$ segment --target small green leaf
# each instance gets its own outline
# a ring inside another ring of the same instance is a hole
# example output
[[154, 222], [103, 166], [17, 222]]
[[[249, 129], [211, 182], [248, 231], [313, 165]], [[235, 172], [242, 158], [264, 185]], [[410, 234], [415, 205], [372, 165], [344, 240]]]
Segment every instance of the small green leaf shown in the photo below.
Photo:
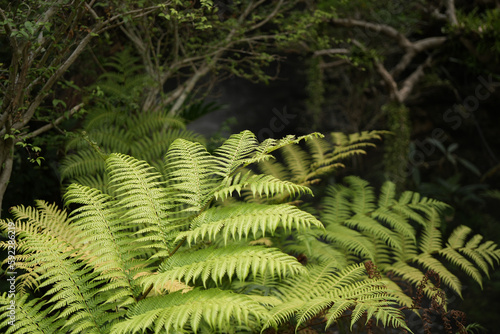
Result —
[[61, 104], [65, 109], [66, 107], [66, 103], [64, 101], [57, 99], [53, 99], [52, 102], [53, 106], [56, 107], [57, 107], [57, 105]]

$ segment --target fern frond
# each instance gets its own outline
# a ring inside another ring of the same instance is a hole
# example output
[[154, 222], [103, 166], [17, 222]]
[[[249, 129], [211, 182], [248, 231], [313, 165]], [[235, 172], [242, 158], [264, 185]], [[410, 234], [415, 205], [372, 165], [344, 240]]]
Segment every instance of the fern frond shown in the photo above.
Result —
[[223, 248], [209, 248], [187, 253], [178, 253], [174, 256], [168, 259], [160, 265], [158, 274], [149, 276], [145, 278], [141, 281], [144, 287], [149, 287], [152, 283], [153, 287], [161, 286], [170, 281], [182, 281], [186, 283], [200, 279], [206, 286], [207, 280], [211, 280], [216, 284], [221, 284], [224, 277], [228, 277], [230, 281], [235, 275], [239, 280], [245, 280], [251, 273], [255, 279], [258, 274], [263, 275], [268, 274], [277, 277], [282, 277], [299, 273], [304, 270], [294, 257], [287, 255], [276, 249], [254, 246], [248, 247], [241, 247], [234, 249], [229, 247]]
[[299, 147], [285, 146], [282, 149], [282, 154], [287, 166], [290, 171], [292, 176], [291, 181], [298, 183], [305, 182], [309, 173], [309, 167], [310, 163], [309, 158], [305, 151]]
[[352, 213], [350, 200], [352, 193], [350, 189], [342, 185], [337, 185], [333, 186], [330, 186], [327, 188], [326, 195], [323, 200], [324, 209], [321, 217], [324, 222], [328, 224], [340, 224], [351, 217]]
[[333, 245], [338, 246], [351, 252], [358, 256], [361, 259], [366, 259], [370, 260], [375, 261], [374, 254], [375, 256], [375, 248], [372, 243], [367, 243], [366, 239], [363, 235], [356, 231], [345, 226], [341, 225], [332, 225], [327, 225], [327, 230], [323, 232], [319, 232], [318, 235], [322, 238], [329, 242]]
[[132, 138], [140, 138], [150, 136], [152, 132], [155, 133], [159, 133], [166, 130], [168, 128], [174, 128], [180, 130], [185, 130], [185, 125], [182, 119], [178, 117], [173, 116], [169, 116], [167, 112], [142, 112], [142, 113], [133, 115], [132, 117], [128, 118], [128, 126], [130, 129]]
[[391, 182], [385, 182], [382, 186], [380, 192], [378, 203], [379, 208], [380, 207], [388, 207], [393, 205], [397, 201], [395, 200], [396, 194], [396, 187], [395, 183]]
[[26, 225], [17, 231], [22, 231], [28, 228], [33, 229], [31, 232], [36, 232], [49, 234], [55, 237], [59, 240], [66, 242], [69, 245], [76, 244], [79, 239], [73, 227], [70, 223], [67, 212], [58, 208], [55, 203], [50, 204], [42, 200], [36, 200], [36, 208], [20, 206], [14, 207], [10, 211], [15, 219], [19, 221], [23, 221], [31, 227]]
[[244, 173], [246, 174], [238, 173], [233, 176], [225, 178], [220, 184], [219, 189], [214, 192], [213, 196], [217, 199], [223, 200], [231, 196], [231, 194], [235, 191], [240, 195], [242, 190], [246, 189], [250, 190], [254, 197], [259, 196], [265, 196], [267, 197], [286, 192], [292, 195], [303, 193], [307, 193], [312, 194], [312, 191], [307, 187], [298, 185], [291, 182], [278, 179], [271, 175], [258, 174], [254, 174], [250, 172]]
[[256, 150], [258, 152], [256, 156], [262, 155], [266, 155], [272, 152], [289, 145], [294, 144], [299, 144], [302, 140], [306, 141], [313, 140], [316, 138], [322, 138], [325, 136], [320, 133], [316, 132], [310, 134], [297, 137], [297, 138], [293, 135], [288, 135], [283, 138], [278, 140], [271, 138], [269, 138], [263, 141]]
[[472, 231], [470, 227], [463, 225], [461, 225], [454, 229], [452, 233], [448, 239], [448, 245], [453, 248], [456, 249], [463, 247], [463, 246], [468, 235], [471, 231]]
[[431, 255], [425, 253], [417, 256], [415, 260], [418, 264], [422, 266], [428, 270], [432, 270], [438, 273], [443, 282], [452, 289], [458, 294], [461, 295], [461, 289], [462, 285], [459, 279], [454, 275], [439, 261]]
[[172, 188], [179, 192], [174, 196], [178, 202], [186, 204], [190, 206], [189, 210], [196, 211], [203, 207], [208, 199], [207, 194], [213, 190], [214, 185], [209, 176], [213, 170], [214, 159], [201, 144], [191, 142], [181, 139], [177, 139], [172, 144], [169, 149], [165, 158], [166, 164], [165, 169], [170, 182], [172, 182]]
[[107, 297], [99, 292], [100, 281], [96, 280], [97, 274], [92, 272], [90, 268], [86, 268], [84, 263], [80, 263], [80, 257], [73, 255], [73, 251], [66, 252], [67, 246], [51, 237], [43, 234], [28, 235], [23, 233], [22, 237], [29, 249], [33, 252], [29, 260], [37, 263], [37, 270], [41, 275], [39, 288], [50, 287], [45, 296], [51, 305], [51, 311], [62, 310], [56, 319], [65, 319], [64, 326], [75, 333], [83, 332], [87, 333], [92, 332], [99, 333], [102, 325], [108, 320], [104, 312], [114, 309], [114, 303], [103, 304]]
[[311, 226], [322, 227], [322, 224], [313, 216], [293, 206], [284, 204], [280, 205], [242, 204], [235, 207], [212, 208], [201, 213], [192, 221], [192, 230], [181, 232], [177, 235], [177, 240], [184, 239], [190, 244], [202, 240], [214, 240], [217, 236], [221, 236], [226, 244], [229, 239], [245, 239], [252, 235], [255, 239], [258, 233], [265, 235], [267, 232], [273, 234], [278, 227], [282, 227], [285, 231], [295, 229], [300, 230], [310, 228]]
[[148, 298], [140, 302], [128, 313], [129, 319], [112, 326], [111, 333], [115, 334], [144, 332], [149, 329], [155, 333], [173, 333], [189, 329], [193, 332], [198, 332], [202, 321], [215, 330], [220, 332], [230, 323], [237, 325], [254, 323], [259, 324], [269, 317], [267, 309], [248, 296], [236, 294], [229, 291], [214, 289], [204, 290], [196, 289], [185, 293], [175, 292], [170, 295]]
[[[50, 334], [55, 332], [64, 325], [64, 319], [58, 319], [58, 314], [51, 314], [51, 309], [47, 307], [46, 303], [39, 298], [28, 300], [29, 294], [21, 295], [17, 294], [14, 305], [12, 302], [14, 297], [8, 297], [8, 293], [3, 293], [0, 297], [0, 328], [6, 328], [5, 334], [9, 334], [13, 333], [20, 334]], [[10, 310], [14, 311], [14, 318], [9, 318]]]
[[83, 175], [94, 174], [103, 174], [105, 170], [105, 166], [104, 159], [98, 153], [93, 150], [86, 150], [84, 151], [80, 151], [73, 155], [66, 157], [61, 164], [61, 178], [64, 180], [73, 178], [77, 176]]
[[290, 179], [290, 175], [288, 171], [283, 164], [276, 162], [278, 161], [272, 160], [265, 160], [267, 161], [263, 161], [259, 162], [258, 166], [259, 170], [263, 172], [264, 174], [271, 175], [279, 179], [285, 180]]
[[340, 272], [335, 267], [332, 262], [308, 268], [310, 269], [309, 275], [298, 276], [287, 282], [287, 286], [280, 290], [286, 298], [284, 302], [271, 310], [271, 317], [263, 327], [275, 327], [295, 315], [296, 328], [321, 312], [328, 310], [326, 315], [327, 323], [325, 328], [327, 328], [339, 319], [347, 310], [352, 309], [351, 320], [351, 326], [358, 321], [363, 314], [368, 313], [368, 319], [374, 316], [382, 321], [384, 326], [390, 325], [407, 329], [402, 312], [391, 305], [398, 300], [387, 288], [384, 282], [367, 278], [364, 264], [357, 264], [349, 266]]
[[423, 253], [432, 253], [437, 251], [442, 248], [442, 238], [441, 231], [438, 229], [439, 225], [439, 220], [440, 218], [435, 210], [433, 213], [429, 218], [426, 225], [422, 230], [419, 247]]
[[331, 145], [327, 141], [322, 138], [314, 138], [306, 142], [306, 143], [311, 153], [312, 161], [312, 166], [320, 166], [325, 164], [328, 154], [331, 149]]
[[[100, 129], [108, 128], [114, 126], [121, 125], [126, 123], [127, 117], [124, 117], [123, 113], [118, 112], [110, 106], [105, 105], [101, 108], [97, 108], [88, 114], [84, 124], [86, 130], [93, 131]], [[68, 146], [71, 148], [73, 146]]]
[[214, 156], [219, 165], [214, 165], [212, 172], [224, 178], [230, 176], [240, 166], [245, 163], [245, 159], [248, 159], [254, 152], [258, 146], [258, 142], [255, 135], [249, 131], [244, 131], [240, 133], [231, 135], [229, 139], [225, 141], [225, 143], [214, 151]]
[[482, 287], [482, 276], [480, 272], [476, 269], [474, 265], [459, 253], [452, 248], [445, 248], [441, 250], [440, 249], [439, 254], [445, 257], [449, 261], [453, 264], [461, 268], [465, 273], [471, 277]]
[[[152, 134], [146, 134], [143, 136], [135, 136], [130, 148], [130, 155], [138, 159], [145, 160], [151, 164], [162, 163], [165, 154], [170, 146], [176, 139], [181, 138], [190, 141], [203, 143], [204, 139], [199, 135], [187, 130], [177, 129], [169, 129], [169, 131], [162, 131], [152, 132]], [[157, 169], [162, 170], [163, 168]], [[123, 153], [127, 152], [120, 152]]]
[[375, 210], [375, 195], [373, 189], [368, 182], [357, 177], [349, 176], [344, 179], [349, 185], [353, 192], [353, 196], [352, 200], [353, 202], [351, 206], [353, 212], [356, 213], [364, 214]]
[[345, 225], [352, 228], [356, 228], [362, 232], [366, 233], [382, 240], [388, 245], [396, 249], [402, 249], [399, 240], [396, 234], [389, 229], [380, 224], [375, 220], [365, 215], [357, 214], [352, 217], [344, 222]]
[[[126, 289], [118, 292], [118, 295], [108, 297], [110, 301], [126, 298], [130, 301], [134, 299], [133, 294], [135, 287], [131, 285], [135, 273], [130, 269], [138, 263], [133, 258], [141, 253], [131, 249], [130, 244], [133, 241], [124, 230], [127, 226], [121, 222], [113, 208], [118, 204], [107, 195], [101, 193], [97, 190], [76, 184], [72, 184], [68, 189], [65, 198], [67, 204], [75, 203], [84, 205], [73, 211], [74, 225], [84, 233], [85, 237], [82, 241], [85, 250], [91, 254], [86, 256], [89, 264], [93, 266], [95, 271], [100, 274], [99, 280], [113, 280], [113, 289]], [[109, 285], [106, 289], [110, 289]]]

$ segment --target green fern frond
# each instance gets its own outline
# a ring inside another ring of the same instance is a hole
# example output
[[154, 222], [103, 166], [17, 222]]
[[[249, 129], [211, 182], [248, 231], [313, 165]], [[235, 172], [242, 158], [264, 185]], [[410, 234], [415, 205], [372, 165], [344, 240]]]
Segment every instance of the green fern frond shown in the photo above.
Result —
[[192, 228], [190, 231], [179, 232], [177, 240], [185, 239], [190, 244], [202, 240], [207, 240], [211, 241], [220, 235], [226, 244], [230, 239], [235, 239], [239, 240], [248, 238], [251, 234], [255, 239], [259, 235], [263, 236], [267, 233], [273, 234], [279, 226], [283, 228], [285, 232], [292, 229], [301, 230], [310, 228], [311, 226], [322, 227], [321, 223], [309, 213], [302, 211], [296, 207], [288, 205], [243, 204], [233, 207], [212, 208], [203, 212], [196, 217], [191, 224]]
[[[45, 201], [37, 200], [36, 202], [36, 208], [20, 206], [11, 208], [11, 213], [18, 222], [24, 221], [33, 229], [32, 232], [38, 231], [40, 233], [50, 234], [58, 239], [65, 242], [69, 245], [76, 244], [79, 239], [69, 222], [67, 213], [65, 210], [61, 210], [54, 204], [50, 204]], [[24, 225], [19, 231], [26, 230], [27, 225]]]
[[286, 146], [282, 148], [282, 153], [287, 166], [290, 171], [292, 176], [291, 181], [299, 184], [305, 182], [307, 177], [309, 173], [309, 167], [310, 163], [309, 158], [306, 152], [299, 147]]
[[286, 287], [281, 290], [282, 295], [287, 297], [284, 302], [271, 310], [271, 317], [264, 327], [274, 327], [294, 316], [297, 329], [302, 324], [323, 311], [328, 310], [326, 315], [327, 323], [325, 328], [329, 327], [341, 317], [348, 310], [352, 309], [351, 318], [351, 326], [359, 320], [361, 316], [367, 313], [369, 319], [373, 316], [382, 322], [384, 326], [390, 325], [407, 329], [402, 312], [390, 305], [399, 299], [392, 295], [383, 281], [377, 281], [366, 277], [366, 271], [363, 264], [352, 265], [339, 272], [334, 263], [330, 263], [309, 267], [309, 275], [298, 276], [288, 282]]
[[[109, 179], [108, 174], [104, 173], [105, 174], [85, 175], [77, 176], [71, 179], [74, 183], [87, 186], [90, 188], [96, 189], [104, 193], [112, 194], [112, 190], [108, 189]], [[103, 165], [104, 170], [105, 168], [105, 161]]]
[[112, 126], [103, 131], [95, 131], [87, 132], [89, 140], [96, 143], [99, 148], [106, 153], [121, 152], [128, 153], [134, 139], [129, 131], [129, 130], [117, 127]]
[[432, 270], [439, 274], [439, 276], [444, 283], [451, 288], [458, 294], [461, 295], [461, 289], [462, 285], [459, 279], [446, 268], [445, 265], [431, 255], [431, 254], [424, 253], [418, 255], [414, 260], [416, 262], [427, 270]]
[[307, 141], [306, 143], [311, 153], [312, 163], [313, 166], [320, 166], [324, 164], [328, 157], [328, 154], [331, 149], [331, 144], [323, 138], [315, 138]]
[[381, 207], [388, 207], [393, 205], [397, 201], [395, 200], [396, 194], [396, 187], [395, 183], [389, 182], [385, 182], [382, 186], [380, 190], [380, 193], [378, 202], [378, 206]]
[[373, 244], [367, 243], [365, 237], [360, 233], [345, 226], [341, 225], [328, 225], [326, 232], [318, 232], [318, 237], [323, 238], [330, 243], [338, 245], [347, 250], [353, 253], [361, 259], [366, 259], [374, 261], [375, 248]]
[[482, 287], [482, 276], [480, 272], [476, 268], [474, 265], [459, 253], [452, 248], [445, 248], [441, 250], [440, 249], [439, 254], [441, 255], [453, 264], [461, 268], [465, 273], [471, 277]]
[[[118, 203], [114, 202], [111, 197], [96, 190], [73, 183], [68, 189], [65, 198], [67, 204], [75, 203], [84, 205], [73, 211], [74, 226], [80, 229], [86, 235], [82, 241], [85, 252], [93, 255], [84, 256], [96, 272], [100, 274], [99, 280], [109, 279], [113, 281], [113, 289], [126, 289], [117, 292], [119, 295], [111, 295], [107, 298], [111, 301], [118, 300], [126, 297], [129, 301], [133, 300], [133, 292], [136, 288], [130, 284], [135, 273], [132, 269], [138, 262], [133, 258], [141, 253], [132, 249], [129, 244], [133, 241], [124, 230], [125, 225], [119, 220], [113, 209]], [[109, 285], [106, 289], [110, 289]]]
[[80, 151], [73, 155], [66, 157], [63, 161], [61, 165], [61, 178], [64, 180], [73, 178], [82, 175], [88, 175], [103, 174], [105, 170], [104, 158], [92, 149], [87, 151]]
[[422, 230], [419, 247], [422, 253], [432, 253], [437, 251], [442, 248], [442, 235], [439, 229], [440, 222], [440, 218], [435, 211], [432, 216], [428, 217], [427, 224]]
[[[437, 272], [445, 284], [460, 294], [461, 282], [447, 267], [447, 261], [460, 269], [481, 285], [483, 272], [487, 277], [489, 269], [500, 259], [496, 244], [489, 242], [482, 242], [482, 236], [478, 235], [468, 238], [471, 229], [461, 226], [451, 234], [446, 247], [444, 247], [440, 228], [442, 212], [449, 208], [445, 203], [421, 196], [417, 193], [407, 191], [396, 197], [394, 184], [387, 182], [382, 187], [378, 200], [368, 183], [355, 177], [349, 177], [345, 180], [348, 186], [337, 185], [328, 189], [320, 219], [325, 223], [325, 230], [315, 232], [316, 238], [325, 242], [335, 249], [346, 254], [349, 263], [365, 259], [372, 259], [382, 273], [392, 272], [413, 284], [418, 284], [424, 275], [422, 271], [412, 266]], [[314, 257], [313, 252], [305, 254]]]
[[274, 160], [267, 160], [265, 161], [260, 161], [258, 167], [259, 165], [259, 168], [264, 174], [271, 175], [279, 179], [285, 180], [290, 179], [290, 175], [288, 171], [283, 164], [280, 163]]
[[137, 138], [141, 138], [147, 136], [149, 136], [153, 133], [159, 133], [168, 129], [172, 128], [178, 130], [185, 130], [185, 125], [183, 120], [177, 117], [169, 116], [167, 112], [142, 112], [142, 113], [133, 115], [133, 116], [127, 119], [127, 124], [132, 137]]
[[80, 263], [80, 256], [74, 256], [73, 250], [67, 251], [68, 246], [49, 236], [41, 234], [30, 234], [24, 233], [19, 236], [26, 242], [26, 247], [31, 249], [32, 255], [29, 260], [37, 264], [37, 270], [41, 275], [38, 280], [40, 281], [39, 288], [50, 287], [45, 296], [51, 305], [51, 312], [61, 310], [58, 319], [65, 319], [64, 326], [74, 332], [97, 333], [101, 332], [101, 327], [108, 320], [104, 312], [114, 309], [113, 303], [102, 305], [106, 299], [106, 294], [100, 294], [98, 288], [101, 283], [97, 279], [97, 274], [92, 272], [90, 268], [85, 268], [85, 263]]
[[[87, 116], [84, 123], [84, 128], [88, 131], [93, 131], [99, 129], [108, 129], [113, 126], [117, 126], [126, 124], [128, 116], [121, 113], [116, 110], [110, 106], [106, 105], [100, 108], [99, 107], [91, 111]], [[70, 145], [69, 148], [75, 148]]]
[[132, 333], [143, 332], [149, 330], [155, 333], [174, 333], [188, 329], [195, 333], [199, 330], [203, 321], [215, 331], [222, 332], [228, 324], [240, 325], [244, 323], [249, 324], [253, 323], [257, 325], [265, 320], [268, 312], [260, 303], [254, 301], [251, 297], [217, 289], [202, 290], [197, 289], [184, 293], [177, 292], [164, 296], [149, 298], [139, 303], [128, 313], [129, 319], [114, 325], [111, 330], [111, 334]]
[[453, 248], [456, 249], [463, 247], [465, 243], [465, 241], [468, 235], [472, 230], [469, 226], [461, 225], [456, 228], [453, 231], [448, 239], [448, 245]]
[[182, 139], [178, 139], [173, 142], [168, 151], [165, 158], [166, 164], [165, 169], [170, 182], [172, 182], [172, 188], [179, 192], [174, 196], [177, 202], [189, 205], [189, 211], [198, 211], [206, 204], [209, 199], [207, 194], [214, 189], [214, 184], [210, 177], [213, 171], [213, 166], [215, 162], [214, 158], [207, 152], [205, 147], [198, 143], [190, 142]]
[[476, 234], [466, 242], [467, 237], [472, 230], [468, 227], [461, 225], [456, 228], [449, 237], [446, 248], [440, 250], [439, 254], [447, 258], [449, 261], [458, 266], [482, 286], [482, 276], [475, 266], [482, 270], [487, 277], [489, 277], [489, 269], [499, 262], [500, 258], [500, 252], [496, 249], [496, 245], [488, 241], [481, 243], [483, 236]]
[[368, 182], [357, 177], [349, 176], [344, 179], [345, 181], [353, 191], [351, 210], [355, 213], [364, 214], [375, 210], [375, 196], [373, 188], [369, 184]]
[[339, 224], [350, 218], [352, 214], [350, 200], [352, 193], [350, 189], [342, 185], [338, 184], [333, 186], [329, 186], [326, 191], [326, 195], [323, 199], [323, 203], [324, 207], [322, 217], [321, 217], [324, 222], [328, 224]]
[[[169, 129], [169, 131], [156, 132], [152, 132], [152, 134], [146, 134], [142, 137], [136, 136], [133, 141], [129, 149], [130, 151], [130, 155], [138, 159], [146, 160], [151, 164], [160, 163], [163, 167], [163, 159], [165, 154], [170, 146], [176, 139], [181, 138], [190, 141], [202, 143], [203, 141], [203, 137], [187, 130], [177, 129]], [[126, 152], [120, 152], [121, 153], [128, 153]]]
[[276, 249], [255, 246], [241, 247], [236, 249], [230, 248], [208, 248], [192, 252], [184, 253], [180, 253], [168, 259], [160, 265], [158, 274], [149, 276], [141, 280], [143, 286], [149, 287], [152, 283], [153, 287], [161, 286], [170, 281], [182, 281], [186, 283], [200, 279], [206, 286], [207, 280], [211, 280], [216, 284], [221, 284], [223, 279], [227, 277], [231, 281], [234, 275], [240, 280], [245, 280], [251, 273], [255, 279], [258, 274], [263, 275], [267, 274], [277, 277], [283, 277], [303, 272], [302, 266], [298, 263], [294, 257], [287, 255]]
[[225, 141], [225, 143], [214, 151], [214, 155], [216, 160], [219, 164], [215, 166], [212, 172], [224, 178], [232, 175], [234, 171], [244, 163], [246, 159], [250, 158], [258, 146], [258, 142], [255, 135], [249, 131], [244, 131], [240, 133], [231, 135], [229, 139]]
[[236, 191], [240, 195], [242, 190], [246, 189], [250, 191], [254, 197], [259, 196], [267, 196], [265, 197], [273, 196], [277, 194], [288, 193], [292, 195], [303, 193], [307, 193], [312, 194], [312, 191], [307, 187], [298, 185], [291, 182], [278, 179], [271, 175], [262, 175], [264, 174], [257, 175], [247, 171], [245, 174], [239, 173], [224, 179], [219, 186], [220, 190], [216, 190], [212, 195], [217, 199], [223, 200], [231, 196], [232, 193]]
[[269, 138], [263, 141], [256, 150], [258, 152], [256, 156], [262, 155], [266, 155], [272, 152], [289, 145], [294, 144], [298, 144], [303, 140], [307, 142], [316, 138], [322, 138], [325, 136], [320, 133], [316, 132], [310, 134], [297, 137], [297, 138], [293, 135], [288, 135], [283, 138], [278, 140], [271, 138]]
[[[55, 205], [50, 205], [43, 201], [37, 201], [37, 208], [19, 206], [11, 208], [11, 212], [15, 219], [15, 233], [21, 235], [25, 234], [30, 235], [36, 235], [41, 233], [50, 234], [60, 242], [66, 245], [66, 251], [77, 251], [73, 246], [81, 240], [75, 232], [74, 227], [70, 224], [65, 211], [56, 209]], [[30, 260], [32, 249], [28, 246], [23, 238], [16, 240], [17, 253], [15, 256], [15, 268], [23, 271], [16, 278], [16, 289], [18, 293], [24, 293], [29, 289], [37, 288], [39, 284], [37, 280], [41, 274], [37, 271], [38, 265]], [[0, 221], [0, 228], [5, 231], [8, 231], [7, 221]], [[1, 241], [0, 248], [10, 249], [8, 241]], [[8, 257], [3, 262], [3, 264], [7, 263]]]
[[[14, 296], [9, 297], [7, 293], [3, 293], [0, 297], [0, 328], [6, 328], [5, 334], [9, 334], [13, 333], [20, 334], [50, 334], [56, 332], [64, 323], [64, 319], [58, 319], [58, 314], [51, 314], [50, 308], [44, 307], [47, 305], [40, 299], [34, 299], [28, 300], [29, 296], [27, 294], [19, 296], [19, 292], [13, 304]], [[13, 309], [13, 318], [8, 317]]]
[[386, 227], [380, 224], [375, 220], [365, 215], [360, 214], [356, 214], [349, 219], [344, 222], [345, 225], [351, 228], [356, 228], [362, 232], [366, 233], [371, 236], [375, 237], [384, 241], [388, 245], [395, 249], [401, 249], [398, 236], [392, 231]]

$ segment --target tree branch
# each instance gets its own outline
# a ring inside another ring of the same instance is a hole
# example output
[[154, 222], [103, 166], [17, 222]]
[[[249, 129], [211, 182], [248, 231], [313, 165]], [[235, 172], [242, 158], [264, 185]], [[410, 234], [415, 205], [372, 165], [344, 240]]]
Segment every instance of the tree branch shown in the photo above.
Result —
[[425, 51], [432, 48], [436, 48], [446, 42], [447, 38], [445, 37], [429, 37], [431, 38], [426, 38], [412, 43], [412, 47], [409, 49], [407, 51], [401, 59], [399, 63], [390, 71], [393, 77], [397, 77], [400, 73], [404, 71], [418, 53]]
[[61, 123], [61, 122], [70, 118], [71, 117], [81, 109], [84, 105], [84, 103], [80, 103], [72, 108], [68, 113], [69, 114], [61, 116], [54, 121], [41, 127], [36, 130], [29, 133], [17, 139], [16, 142], [21, 141], [35, 137], [55, 127]]
[[446, 8], [447, 6], [446, 14], [448, 18], [449, 22], [452, 26], [456, 26], [458, 25], [458, 21], [456, 15], [455, 5], [454, 0], [446, 0]]
[[278, 12], [280, 8], [283, 3], [283, 0], [279, 0], [279, 1], [274, 9], [265, 19], [249, 28], [250, 31], [258, 28], [265, 24], [275, 16]]
[[380, 61], [376, 60], [374, 62], [375, 67], [385, 83], [387, 84], [391, 98], [395, 99], [399, 102], [402, 102], [398, 89], [397, 84], [393, 77], [387, 70]]
[[432, 56], [429, 56], [423, 64], [419, 65], [417, 69], [403, 82], [402, 87], [399, 91], [399, 97], [401, 102], [402, 102], [407, 99], [407, 98], [413, 89], [415, 85], [421, 78], [424, 74], [424, 69], [430, 65], [432, 60]]
[[391, 38], [396, 40], [403, 49], [411, 48], [412, 44], [406, 37], [397, 30], [389, 25], [373, 23], [365, 21], [352, 19], [331, 19], [332, 23], [340, 26], [349, 27], [360, 27], [371, 30], [376, 32], [380, 32]]
[[334, 49], [330, 49], [318, 50], [313, 53], [313, 57], [317, 57], [323, 55], [342, 54], [348, 54], [349, 52], [349, 50], [345, 48], [332, 48]]

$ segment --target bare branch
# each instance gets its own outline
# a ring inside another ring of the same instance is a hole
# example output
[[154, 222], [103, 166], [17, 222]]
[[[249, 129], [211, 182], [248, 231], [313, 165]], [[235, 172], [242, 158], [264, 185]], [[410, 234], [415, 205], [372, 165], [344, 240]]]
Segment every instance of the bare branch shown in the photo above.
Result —
[[315, 51], [313, 54], [313, 57], [317, 57], [323, 55], [342, 54], [348, 54], [349, 52], [349, 50], [345, 48], [335, 48], [331, 49], [327, 49]]
[[283, 0], [279, 0], [279, 1], [274, 9], [265, 19], [249, 28], [249, 30], [253, 30], [258, 28], [264, 25], [265, 24], [274, 17], [276, 16], [280, 8], [283, 3]]
[[47, 93], [57, 81], [66, 71], [74, 62], [77, 58], [83, 51], [90, 41], [93, 36], [93, 30], [83, 38], [75, 49], [62, 65], [55, 71], [45, 84], [40, 90], [26, 111], [23, 116], [23, 120], [13, 125], [14, 128], [19, 129], [25, 126], [30, 121], [34, 114], [36, 110], [45, 98]]
[[341, 59], [334, 62], [322, 63], [319, 65], [321, 69], [331, 68], [340, 66], [345, 64], [349, 64], [350, 62], [346, 59]]
[[90, 12], [92, 16], [95, 20], [99, 20], [99, 17], [92, 7], [89, 4], [85, 3], [84, 5], [86, 9]]
[[197, 70], [191, 78], [186, 82], [175, 103], [169, 112], [169, 115], [175, 115], [178, 110], [179, 110], [191, 91], [192, 91], [196, 84], [211, 68], [208, 64], [204, 64], [202, 68]]
[[397, 30], [389, 25], [373, 23], [360, 20], [348, 19], [331, 19], [331, 22], [336, 25], [347, 27], [360, 27], [371, 30], [371, 31], [380, 32], [391, 38], [396, 40], [399, 44], [399, 45], [405, 49], [407, 48], [411, 48], [412, 44], [406, 37]]
[[430, 66], [432, 60], [432, 56], [429, 56], [423, 64], [419, 65], [417, 69], [403, 82], [402, 87], [399, 91], [399, 94], [400, 102], [402, 102], [407, 99], [416, 83], [419, 81], [424, 74], [424, 69], [429, 66]]
[[447, 39], [448, 38], [440, 36], [438, 37], [431, 37], [423, 39], [417, 41], [412, 43], [412, 47], [415, 51], [416, 52], [420, 52], [433, 48], [435, 48], [443, 44]]
[[387, 70], [380, 61], [374, 61], [375, 66], [378, 72], [379, 73], [386, 84], [389, 90], [391, 98], [395, 99], [399, 102], [403, 102], [402, 101], [399, 94], [397, 84], [393, 77]]
[[451, 25], [454, 26], [458, 25], [458, 21], [456, 15], [455, 5], [454, 0], [446, 0], [446, 5], [447, 9], [446, 14]]
[[407, 51], [401, 59], [399, 63], [392, 69], [390, 73], [391, 73], [393, 77], [396, 77], [406, 69], [416, 55], [421, 52], [425, 51], [432, 48], [435, 48], [443, 44], [447, 39], [446, 37], [429, 37], [431, 38], [426, 38], [412, 43], [412, 47], [409, 49]]
[[32, 138], [37, 136], [55, 127], [65, 120], [69, 119], [70, 118], [81, 109], [84, 105], [84, 103], [80, 103], [72, 108], [68, 113], [69, 114], [61, 116], [52, 122], [41, 127], [36, 130], [29, 133], [17, 139], [16, 141], [20, 141]]

